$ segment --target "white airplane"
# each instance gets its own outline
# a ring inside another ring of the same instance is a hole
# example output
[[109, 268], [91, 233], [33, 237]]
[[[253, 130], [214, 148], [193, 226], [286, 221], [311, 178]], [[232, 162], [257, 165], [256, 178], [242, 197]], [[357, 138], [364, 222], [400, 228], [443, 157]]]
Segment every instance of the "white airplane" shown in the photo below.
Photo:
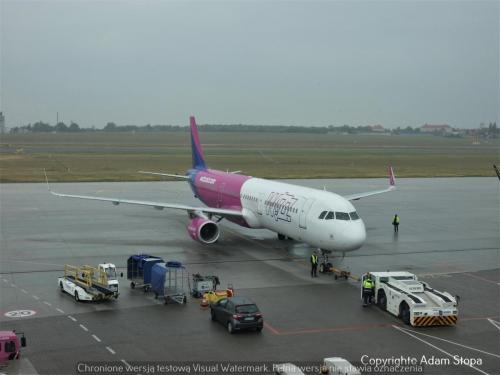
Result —
[[195, 118], [190, 117], [193, 168], [184, 176], [173, 174], [139, 171], [143, 173], [180, 178], [187, 180], [196, 197], [208, 207], [114, 198], [63, 194], [50, 191], [54, 196], [111, 202], [115, 205], [130, 204], [148, 206], [158, 209], [170, 208], [187, 211], [190, 220], [187, 229], [193, 239], [206, 244], [214, 243], [218, 240], [220, 232], [218, 222], [223, 218], [248, 228], [265, 228], [277, 233], [279, 239], [291, 238], [326, 251], [346, 252], [356, 250], [362, 246], [366, 238], [365, 226], [350, 201], [395, 190], [395, 180], [393, 170], [389, 166], [389, 187], [385, 189], [343, 196], [331, 192], [247, 176], [236, 173], [208, 169], [206, 165], [203, 150], [200, 143]]

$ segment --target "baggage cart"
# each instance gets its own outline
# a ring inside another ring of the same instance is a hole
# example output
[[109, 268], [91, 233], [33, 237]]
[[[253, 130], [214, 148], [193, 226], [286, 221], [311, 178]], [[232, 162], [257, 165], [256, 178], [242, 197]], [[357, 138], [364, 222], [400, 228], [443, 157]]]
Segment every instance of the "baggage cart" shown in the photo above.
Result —
[[182, 304], [187, 303], [187, 295], [190, 289], [190, 283], [189, 276], [185, 267], [180, 262], [170, 261], [165, 263], [163, 262], [155, 264], [152, 268], [152, 274], [151, 287], [156, 299], [157, 297], [163, 297], [166, 305], [171, 302]]
[[145, 292], [149, 291], [151, 287], [151, 277], [152, 267], [157, 263], [163, 262], [163, 259], [159, 257], [148, 255], [150, 254], [137, 254], [129, 257], [127, 261], [127, 279], [131, 280], [130, 285], [133, 290], [137, 287], [143, 287]]

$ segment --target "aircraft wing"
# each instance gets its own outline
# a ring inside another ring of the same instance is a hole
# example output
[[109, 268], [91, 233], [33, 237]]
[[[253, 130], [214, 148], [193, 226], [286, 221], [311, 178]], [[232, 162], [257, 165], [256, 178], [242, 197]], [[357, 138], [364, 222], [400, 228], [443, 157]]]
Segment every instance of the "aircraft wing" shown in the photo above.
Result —
[[170, 177], [183, 179], [188, 180], [190, 176], [175, 174], [162, 173], [156, 172], [142, 171], [138, 171], [138, 173], [145, 174], [155, 175], [164, 176]]
[[66, 194], [53, 192], [50, 187], [47, 176], [44, 170], [48, 190], [52, 195], [60, 197], [79, 199], [110, 202], [114, 205], [124, 204], [128, 204], [152, 207], [159, 210], [163, 210], [165, 208], [182, 210], [194, 213], [199, 212], [223, 216], [243, 216], [242, 212], [238, 210], [204, 207], [198, 207], [186, 205], [160, 202], [145, 201], [103, 197]]
[[145, 206], [153, 207], [153, 208], [161, 210], [165, 208], [182, 210], [190, 212], [200, 212], [223, 216], [243, 216], [242, 211], [228, 209], [204, 207], [198, 207], [186, 205], [158, 202], [137, 200], [133, 200], [114, 198], [92, 196], [76, 195], [57, 193], [49, 190], [51, 194], [60, 197], [90, 200], [103, 201], [110, 202], [115, 205], [123, 204], [127, 204]]
[[396, 188], [395, 183], [395, 178], [392, 166], [389, 166], [389, 187], [385, 189], [366, 192], [360, 193], [344, 196], [347, 200], [359, 200], [359, 199], [367, 197], [384, 193], [394, 190]]

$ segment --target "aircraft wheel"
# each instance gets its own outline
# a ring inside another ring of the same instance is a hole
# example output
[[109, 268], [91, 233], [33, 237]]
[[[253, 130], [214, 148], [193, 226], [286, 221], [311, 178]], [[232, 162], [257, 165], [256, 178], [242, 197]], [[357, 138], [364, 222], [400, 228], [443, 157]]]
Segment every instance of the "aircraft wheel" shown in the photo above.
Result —
[[403, 303], [401, 307], [401, 317], [403, 321], [406, 325], [410, 325], [410, 310], [407, 304], [405, 303]]
[[386, 312], [387, 308], [387, 299], [384, 291], [382, 289], [379, 293], [377, 300], [377, 305], [378, 303], [379, 308]]

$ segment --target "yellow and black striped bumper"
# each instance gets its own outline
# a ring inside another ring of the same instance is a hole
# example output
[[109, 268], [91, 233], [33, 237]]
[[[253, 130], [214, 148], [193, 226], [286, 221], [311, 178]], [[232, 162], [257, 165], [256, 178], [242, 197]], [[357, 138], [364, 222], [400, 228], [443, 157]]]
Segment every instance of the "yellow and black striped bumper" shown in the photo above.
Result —
[[457, 323], [458, 317], [457, 315], [451, 315], [449, 316], [425, 316], [415, 317], [412, 325], [415, 326], [427, 326], [448, 325], [454, 325]]

